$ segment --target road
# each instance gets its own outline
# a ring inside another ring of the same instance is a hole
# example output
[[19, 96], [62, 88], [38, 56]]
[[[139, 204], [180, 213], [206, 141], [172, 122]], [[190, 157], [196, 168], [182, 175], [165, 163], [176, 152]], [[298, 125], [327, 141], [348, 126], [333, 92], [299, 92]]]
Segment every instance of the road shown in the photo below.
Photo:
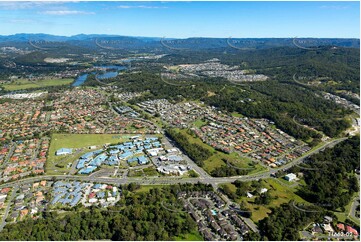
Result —
[[5, 212], [0, 225], [0, 231], [2, 231], [2, 230], [6, 224], [6, 221], [5, 221], [8, 216], [12, 202], [15, 196], [18, 189], [18, 186], [14, 186], [16, 187], [13, 187], [11, 196], [9, 200], [8, 201], [7, 206], [5, 210]]
[[39, 181], [44, 180], [52, 180], [53, 178], [56, 180], [68, 179], [85, 181], [86, 182], [98, 182], [116, 184], [118, 185], [123, 184], [132, 183], [132, 182], [145, 185], [158, 184], [166, 184], [189, 183], [197, 183], [199, 182], [216, 186], [219, 184], [233, 182], [237, 180], [248, 181], [270, 178], [270, 174], [279, 170], [284, 170], [289, 168], [301, 162], [306, 158], [311, 155], [327, 147], [332, 146], [346, 139], [347, 138], [342, 138], [330, 141], [322, 146], [304, 156], [293, 161], [280, 168], [272, 169], [269, 170], [256, 175], [249, 175], [229, 177], [212, 177], [207, 174], [204, 170], [199, 167], [193, 162], [191, 165], [196, 171], [200, 173], [200, 177], [196, 178], [163, 177], [146, 178], [132, 177], [113, 178], [97, 177], [74, 175], [43, 175], [35, 177], [24, 178], [14, 182], [10, 182], [0, 185], [0, 188], [7, 187], [13, 187], [17, 183], [21, 184], [25, 184]]
[[[202, 179], [207, 179], [211, 178], [211, 176], [201, 168], [192, 160], [187, 156], [188, 155], [183, 154], [183, 157], [187, 164], [191, 166], [193, 170], [197, 172], [200, 176], [199, 179], [204, 180]], [[175, 143], [166, 136], [165, 135], [163, 141], [166, 145], [168, 142], [168, 145], [172, 147], [176, 147]]]
[[[351, 206], [350, 210], [349, 215], [351, 218], [357, 220], [355, 221], [360, 221], [360, 217], [357, 217], [356, 214], [357, 205], [358, 207], [360, 204], [360, 194], [358, 193], [355, 198], [354, 198], [352, 203]], [[360, 176], [358, 175], [356, 175], [357, 179], [357, 181], [360, 181]]]
[[347, 139], [347, 137], [343, 137], [343, 138], [334, 139], [327, 142], [323, 145], [316, 149], [310, 152], [305, 155], [298, 158], [292, 161], [281, 167], [270, 169], [270, 172], [275, 172], [281, 170], [286, 170], [296, 165], [297, 164], [301, 163], [305, 160], [304, 159], [312, 155], [321, 151], [326, 148], [332, 147], [341, 142]]
[[7, 155], [4, 160], [4, 161], [1, 165], [0, 167], [2, 168], [6, 167], [6, 166], [9, 161], [9, 160], [11, 157], [15, 149], [16, 144], [13, 142], [11, 142], [8, 154]]
[[[228, 197], [218, 190], [220, 192], [216, 193], [226, 202], [228, 208], [238, 211], [236, 210], [239, 210], [239, 206], [238, 204], [234, 204]], [[258, 233], [259, 233], [259, 231], [257, 225], [249, 218], [247, 218], [243, 216], [241, 216], [242, 219], [253, 232]], [[232, 205], [234, 206], [229, 206]]]
[[352, 203], [349, 216], [354, 219], [358, 221], [361, 219], [356, 216], [356, 209], [358, 205], [359, 207], [360, 203], [360, 199], [358, 195], [356, 198], [355, 197]]
[[[333, 146], [347, 138], [340, 138], [328, 142], [311, 152], [289, 163], [282, 167], [263, 172], [257, 175], [249, 175], [230, 177], [220, 177], [218, 178], [209, 176], [206, 172], [195, 164], [192, 160], [187, 157], [187, 161], [196, 172], [200, 174], [200, 177], [194, 178], [164, 177], [154, 177], [150, 178], [144, 177], [145, 178], [137, 177], [127, 177], [126, 173], [120, 178], [90, 176], [70, 175], [40, 175], [40, 176], [24, 178], [17, 181], [9, 182], [0, 185], [0, 189], [6, 187], [12, 187], [13, 189], [12, 196], [6, 208], [4, 216], [0, 228], [0, 232], [5, 225], [5, 219], [7, 218], [10, 208], [11, 201], [13, 200], [19, 186], [25, 184], [29, 184], [43, 180], [75, 180], [96, 183], [105, 183], [117, 185], [120, 185], [132, 183], [136, 183], [140, 185], [145, 185], [162, 184], [167, 185], [183, 183], [199, 183], [211, 184], [214, 188], [218, 188], [218, 184], [234, 182], [235, 180], [248, 181], [270, 178], [270, 174], [279, 170], [284, 170], [302, 162], [307, 157], [327, 147]], [[257, 227], [252, 220], [242, 217], [243, 221], [254, 231], [258, 231]], [[355, 200], [351, 207], [350, 214], [354, 216], [357, 205]], [[229, 205], [231, 202], [224, 194], [222, 197]]]
[[[78, 163], [78, 159], [75, 159], [72, 164], [71, 167], [70, 172], [69, 170], [69, 175], [75, 174], [77, 171], [76, 167]], [[75, 155], [77, 155], [84, 150], [82, 149], [77, 149], [75, 153]]]

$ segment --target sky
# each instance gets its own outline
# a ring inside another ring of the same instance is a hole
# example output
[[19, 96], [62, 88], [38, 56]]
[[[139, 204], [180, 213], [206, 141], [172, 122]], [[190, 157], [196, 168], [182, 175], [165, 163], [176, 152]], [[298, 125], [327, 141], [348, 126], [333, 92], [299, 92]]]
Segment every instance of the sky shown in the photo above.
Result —
[[251, 2], [161, 2], [156, 2], [0, 2], [0, 35], [10, 35], [18, 33], [42, 33], [69, 36], [79, 34], [114, 34], [119, 35], [176, 38], [200, 37], [247, 38], [278, 37], [282, 38], [303, 37], [328, 38], [360, 38], [360, 5], [359, 1], [351, 2]]

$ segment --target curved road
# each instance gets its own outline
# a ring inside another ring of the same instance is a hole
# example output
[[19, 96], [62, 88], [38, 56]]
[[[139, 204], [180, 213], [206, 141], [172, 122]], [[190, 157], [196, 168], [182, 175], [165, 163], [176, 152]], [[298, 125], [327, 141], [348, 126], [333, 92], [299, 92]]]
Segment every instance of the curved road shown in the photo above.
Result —
[[[130, 177], [115, 178], [101, 177], [95, 177], [75, 175], [45, 175], [34, 177], [25, 178], [17, 181], [10, 182], [0, 185], [0, 188], [7, 187], [13, 187], [17, 185], [40, 181], [43, 180], [79, 180], [89, 182], [109, 183], [118, 185], [123, 184], [132, 183], [132, 182], [144, 185], [159, 184], [166, 184], [189, 183], [197, 183], [199, 182], [209, 184], [216, 186], [221, 183], [233, 182], [237, 180], [248, 181], [257, 180], [267, 178], [273, 173], [280, 170], [284, 170], [302, 162], [306, 158], [311, 155], [318, 152], [323, 149], [327, 147], [333, 146], [348, 138], [340, 138], [335, 140], [330, 141], [322, 146], [318, 148], [304, 156], [297, 159], [287, 164], [282, 167], [271, 169], [262, 173], [255, 175], [249, 175], [229, 177], [210, 177], [208, 174], [206, 175], [202, 172], [200, 177], [196, 178], [189, 178], [167, 177], [144, 178]], [[191, 166], [195, 167], [195, 163]]]

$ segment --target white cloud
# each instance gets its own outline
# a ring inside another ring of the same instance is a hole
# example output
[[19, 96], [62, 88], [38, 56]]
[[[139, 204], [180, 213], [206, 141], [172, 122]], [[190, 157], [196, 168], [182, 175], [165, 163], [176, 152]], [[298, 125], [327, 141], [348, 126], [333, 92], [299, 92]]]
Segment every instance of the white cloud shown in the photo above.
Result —
[[47, 2], [43, 1], [31, 2], [20, 2], [14, 1], [12, 2], [0, 2], [0, 9], [7, 10], [19, 10], [36, 8], [45, 6], [54, 5], [59, 5], [64, 3], [60, 2]]
[[16, 24], [25, 24], [37, 22], [31, 19], [10, 19], [6, 22]]
[[96, 14], [93, 12], [80, 11], [74, 10], [50, 10], [46, 11], [40, 12], [40, 14], [51, 15], [61, 15], [59, 16], [66, 15], [89, 15]]
[[161, 6], [153, 6], [139, 5], [135, 6], [129, 5], [121, 5], [116, 8], [127, 9], [135, 8], [146, 9], [164, 9], [169, 7]]

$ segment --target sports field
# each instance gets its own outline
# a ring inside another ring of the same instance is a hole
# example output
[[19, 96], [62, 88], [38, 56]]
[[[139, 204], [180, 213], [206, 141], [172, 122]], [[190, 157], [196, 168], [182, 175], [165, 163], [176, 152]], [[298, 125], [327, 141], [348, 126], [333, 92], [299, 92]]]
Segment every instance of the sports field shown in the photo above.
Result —
[[47, 79], [30, 81], [27, 79], [21, 79], [15, 80], [11, 83], [3, 85], [4, 89], [10, 91], [21, 90], [26, 89], [44, 87], [55, 86], [68, 85], [70, 84], [75, 80], [71, 79], [52, 79]]
[[[128, 141], [132, 135], [116, 134], [52, 134], [51, 141], [48, 156], [46, 168], [46, 173], [50, 175], [57, 174], [63, 174], [69, 172], [70, 168], [66, 168], [68, 164], [73, 162], [77, 159], [83, 154], [89, 151], [89, 146], [96, 146], [96, 150], [97, 149], [101, 148], [104, 144], [109, 143], [116, 143]], [[73, 148], [73, 154], [70, 155], [56, 156], [55, 153], [60, 148]]]

